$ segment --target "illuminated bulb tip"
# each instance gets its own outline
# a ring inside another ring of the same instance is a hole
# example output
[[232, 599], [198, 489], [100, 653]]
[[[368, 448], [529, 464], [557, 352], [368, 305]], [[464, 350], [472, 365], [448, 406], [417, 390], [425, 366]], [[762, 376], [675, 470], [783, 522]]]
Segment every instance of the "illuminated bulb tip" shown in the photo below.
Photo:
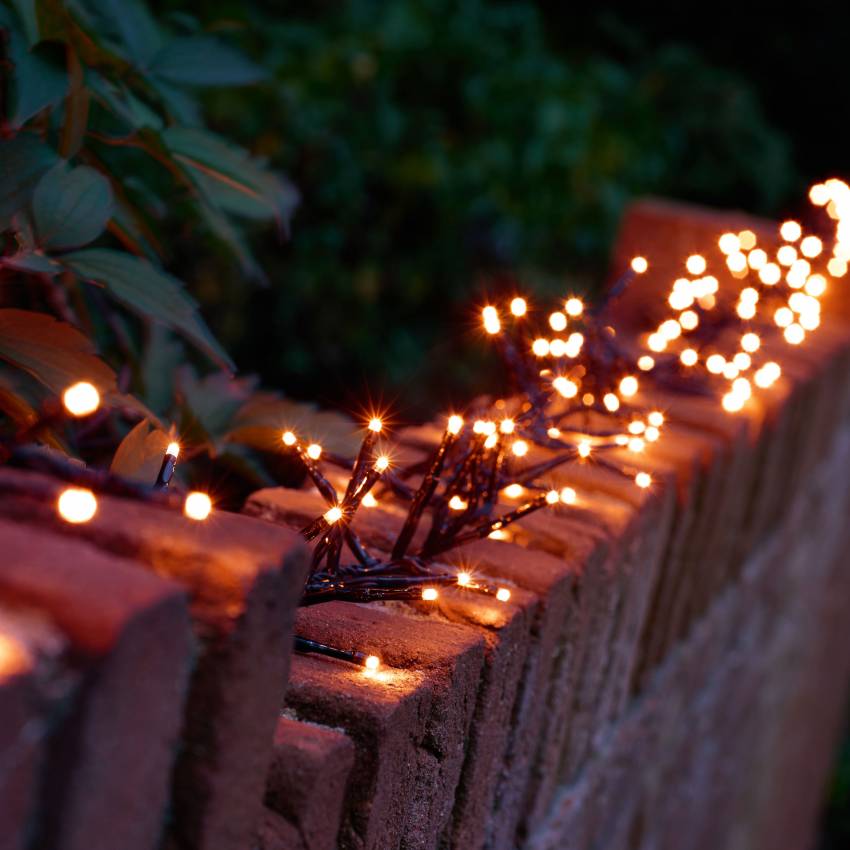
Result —
[[72, 416], [81, 417], [94, 413], [100, 405], [100, 393], [94, 385], [88, 382], [82, 381], [69, 386], [64, 392], [62, 399], [64, 407]]
[[285, 431], [282, 435], [282, 442], [287, 446], [292, 446], [297, 442], [295, 434], [291, 431]]
[[628, 450], [634, 453], [640, 453], [644, 451], [645, 445], [645, 441], [640, 437], [633, 437], [627, 441]]
[[496, 599], [501, 602], [506, 602], [510, 600], [511, 596], [511, 592], [506, 588], [498, 588], [496, 595]]
[[560, 493], [556, 490], [551, 490], [546, 493], [545, 499], [547, 504], [551, 505], [558, 504], [560, 500]]
[[379, 657], [375, 655], [369, 655], [365, 660], [363, 666], [369, 671], [374, 672], [378, 670], [380, 666], [381, 662]]
[[377, 433], [381, 432], [383, 426], [381, 418], [376, 417], [371, 419], [368, 426], [370, 431]]
[[652, 483], [652, 478], [648, 473], [644, 472], [639, 472], [635, 477], [635, 482], [638, 487], [642, 489], [646, 489], [650, 487]]
[[631, 262], [631, 269], [638, 274], [644, 274], [648, 269], [648, 262], [646, 258], [642, 256], [635, 256]]
[[510, 419], [504, 419], [500, 424], [500, 431], [504, 434], [509, 434], [513, 433], [515, 429], [515, 425], [514, 420]]
[[739, 412], [743, 407], [746, 401], [746, 399], [741, 395], [732, 391], [731, 391], [723, 395], [722, 402], [723, 409], [731, 413]]
[[457, 577], [457, 582], [460, 587], [465, 587], [469, 585], [471, 581], [471, 575], [467, 572], [460, 572]]
[[738, 233], [738, 238], [740, 243], [740, 247], [744, 250], [750, 250], [755, 247], [757, 239], [755, 233], [749, 230], [745, 230]]
[[760, 338], [757, 333], [750, 332], [743, 335], [741, 339], [741, 346], [744, 351], [749, 353], [753, 353], [758, 350], [761, 344]]
[[614, 412], [618, 410], [620, 406], [620, 399], [613, 393], [607, 393], [603, 398], [603, 404], [609, 412]]
[[822, 251], [823, 246], [821, 241], [818, 237], [812, 236], [808, 236], [803, 238], [800, 244], [800, 250], [803, 255], [808, 258], [813, 258], [818, 256]]
[[583, 458], [587, 458], [591, 453], [591, 447], [590, 443], [586, 441], [583, 441], [578, 444], [577, 449], [578, 455]]
[[179, 443], [175, 442], [170, 442], [167, 446], [165, 453], [175, 458], [179, 457], [180, 447]]
[[383, 472], [390, 466], [390, 462], [388, 457], [382, 455], [377, 458], [374, 464], [375, 470], [379, 472]]
[[422, 590], [421, 596], [422, 600], [427, 601], [435, 601], [438, 597], [438, 592], [436, 588], [429, 587]]
[[727, 255], [738, 253], [741, 246], [740, 241], [737, 235], [733, 233], [725, 233], [718, 239], [718, 244], [721, 252]]
[[578, 392], [578, 387], [576, 383], [562, 376], [559, 376], [554, 379], [552, 383], [556, 391], [564, 398], [572, 398], [576, 396]]
[[698, 353], [693, 349], [684, 349], [680, 355], [680, 361], [684, 366], [689, 367], [696, 365], [698, 361]]
[[457, 435], [463, 429], [464, 421], [462, 417], [458, 415], [452, 415], [448, 417], [447, 428], [448, 432], [453, 435]]
[[654, 427], [659, 428], [663, 425], [665, 421], [665, 417], [661, 411], [657, 410], [650, 412], [647, 418], [650, 425]]
[[796, 242], [802, 234], [802, 229], [799, 223], [792, 220], [790, 220], [783, 223], [780, 228], [780, 234], [783, 239], [788, 242]]
[[308, 446], [306, 452], [309, 458], [314, 460], [318, 460], [321, 456], [322, 452], [322, 447], [318, 444], [313, 443]]
[[693, 275], [700, 275], [704, 273], [706, 269], [706, 259], [701, 255], [695, 254], [688, 257], [686, 261], [686, 267], [689, 273]]
[[550, 352], [550, 342], [544, 338], [536, 338], [532, 345], [532, 351], [535, 356], [540, 357], [546, 357]]
[[819, 206], [824, 206], [830, 201], [830, 192], [828, 187], [824, 184], [815, 184], [810, 188], [809, 197], [813, 204]]
[[367, 493], [363, 498], [361, 503], [364, 507], [368, 508], [372, 508], [377, 507], [378, 503], [377, 499], [371, 493]]
[[496, 307], [488, 306], [482, 309], [483, 322], [485, 331], [492, 335], [498, 334], [501, 330], [501, 324]]
[[553, 312], [549, 318], [549, 324], [552, 329], [557, 332], [560, 332], [566, 329], [567, 325], [567, 316], [562, 312]]
[[512, 445], [511, 449], [514, 455], [518, 457], [524, 457], [528, 453], [529, 447], [527, 442], [523, 440], [515, 440]]
[[527, 302], [522, 297], [515, 297], [510, 303], [510, 310], [513, 315], [517, 317], [523, 317], [527, 312]]
[[801, 325], [796, 323], [793, 323], [784, 329], [783, 334], [787, 342], [792, 345], [799, 345], [805, 338], [805, 331]]
[[638, 390], [638, 380], [633, 376], [626, 376], [620, 381], [619, 390], [622, 395], [626, 397], [630, 397], [636, 394]]
[[184, 504], [184, 514], [189, 518], [198, 521], [203, 521], [209, 516], [212, 509], [212, 502], [209, 496], [205, 493], [198, 491], [194, 491], [187, 494]]
[[560, 492], [560, 501], [564, 504], [570, 505], [575, 503], [577, 495], [575, 490], [570, 487], [563, 487]]
[[584, 309], [583, 302], [578, 298], [572, 297], [567, 300], [565, 304], [565, 309], [567, 314], [572, 317], [576, 317], [581, 315]]
[[555, 427], [550, 427], [547, 431], [547, 435], [552, 439], [557, 439], [561, 436], [561, 432], [559, 428]]
[[487, 437], [484, 443], [484, 448], [488, 449], [492, 449], [497, 445], [498, 441], [498, 435], [495, 433], [490, 433]]
[[650, 371], [654, 368], [655, 364], [654, 358], [648, 355], [644, 355], [639, 358], [637, 363], [638, 367], [641, 371]]
[[449, 501], [448, 505], [451, 510], [458, 511], [464, 510], [468, 507], [468, 503], [459, 496], [455, 495]]
[[87, 522], [93, 518], [97, 509], [97, 501], [93, 492], [87, 489], [70, 487], [63, 490], [58, 499], [58, 511], [61, 517], [66, 521], [73, 524], [79, 524]]

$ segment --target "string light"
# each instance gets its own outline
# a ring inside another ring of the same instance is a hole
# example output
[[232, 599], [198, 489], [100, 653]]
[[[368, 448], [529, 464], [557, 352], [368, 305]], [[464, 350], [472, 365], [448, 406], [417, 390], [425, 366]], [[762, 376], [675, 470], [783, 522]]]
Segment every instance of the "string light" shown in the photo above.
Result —
[[427, 587], [422, 590], [421, 597], [423, 601], [433, 601], [437, 600], [439, 595], [437, 589], [432, 587]]
[[802, 229], [799, 223], [792, 220], [788, 220], [783, 223], [780, 228], [780, 236], [787, 242], [796, 242], [802, 236]]
[[314, 443], [307, 446], [306, 452], [308, 457], [313, 460], [317, 460], [321, 457], [322, 453], [322, 447], [318, 444]]
[[381, 433], [383, 426], [382, 419], [375, 417], [370, 420], [368, 427], [370, 431], [377, 433]]
[[646, 489], [650, 487], [652, 483], [652, 479], [650, 474], [642, 471], [637, 473], [635, 477], [635, 483], [638, 487], [642, 489]]
[[89, 489], [77, 487], [68, 487], [61, 492], [57, 504], [59, 515], [67, 522], [74, 524], [82, 524], [90, 521], [94, 516], [97, 510], [97, 500], [93, 492]]
[[516, 317], [521, 317], [527, 314], [527, 303], [525, 299], [520, 297], [515, 297], [510, 303], [510, 312]]
[[482, 311], [483, 322], [485, 331], [491, 335], [499, 334], [501, 330], [501, 322], [499, 318], [498, 312], [494, 306], [485, 306]]
[[549, 317], [549, 326], [556, 332], [561, 332], [567, 328], [567, 316], [562, 312], [553, 312]]
[[100, 393], [94, 385], [85, 381], [81, 381], [69, 386], [64, 392], [62, 398], [63, 404], [68, 413], [75, 417], [85, 417], [95, 412], [100, 405]]
[[211, 512], [212, 508], [212, 502], [209, 496], [205, 493], [198, 491], [193, 491], [187, 494], [184, 503], [184, 514], [189, 518], [196, 521], [202, 521], [207, 519]]
[[583, 302], [578, 297], [570, 297], [565, 304], [565, 310], [568, 316], [575, 318], [582, 315], [584, 308]]
[[631, 262], [631, 269], [638, 274], [644, 274], [648, 269], [649, 265], [647, 259], [642, 256], [635, 256]]

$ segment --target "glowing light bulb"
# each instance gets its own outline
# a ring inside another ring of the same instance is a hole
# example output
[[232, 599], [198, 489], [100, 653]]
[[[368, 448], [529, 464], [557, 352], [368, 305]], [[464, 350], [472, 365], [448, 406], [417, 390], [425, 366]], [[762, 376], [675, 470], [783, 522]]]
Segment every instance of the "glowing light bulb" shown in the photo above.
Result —
[[755, 374], [754, 379], [757, 386], [764, 389], [769, 388], [781, 375], [781, 369], [776, 362], [768, 362], [761, 367]]
[[343, 514], [341, 508], [338, 506], [334, 506], [327, 511], [324, 515], [324, 519], [330, 524], [333, 524], [337, 522], [342, 518]]
[[389, 467], [390, 463], [389, 457], [384, 455], [380, 455], [375, 461], [374, 466], [375, 470], [379, 472], [383, 472]]
[[728, 380], [733, 380], [739, 376], [739, 370], [733, 361], [727, 361], [724, 366], [722, 372], [723, 376]]
[[167, 446], [165, 453], [175, 458], [179, 456], [180, 451], [180, 447], [179, 443], [175, 442], [170, 442]]
[[645, 446], [645, 441], [640, 437], [633, 437], [629, 439], [627, 445], [630, 452], [636, 453], [640, 453], [644, 450]]
[[654, 426], [649, 426], [644, 433], [644, 437], [647, 442], [654, 442], [658, 440], [660, 436], [660, 432], [658, 428]]
[[646, 489], [650, 487], [652, 483], [652, 479], [649, 473], [643, 472], [638, 472], [635, 477], [635, 482], [638, 487], [642, 489]]
[[781, 278], [782, 274], [780, 267], [774, 263], [767, 263], [759, 270], [759, 277], [762, 283], [766, 285], [774, 285], [778, 283]]
[[747, 332], [741, 338], [741, 346], [744, 351], [749, 353], [753, 353], [759, 349], [761, 344], [760, 336], [753, 332]]
[[381, 432], [383, 425], [382, 420], [377, 417], [371, 419], [368, 425], [369, 429], [373, 432], [377, 433]]
[[64, 392], [62, 398], [64, 407], [72, 416], [81, 417], [94, 413], [100, 405], [100, 393], [94, 385], [85, 381], [81, 381], [69, 386]]
[[665, 418], [662, 412], [657, 410], [650, 412], [647, 418], [650, 425], [659, 428], [664, 424]]
[[314, 460], [318, 460], [321, 456], [322, 452], [322, 447], [318, 444], [315, 443], [308, 445], [306, 452], [309, 458]]
[[558, 504], [560, 500], [560, 493], [556, 490], [550, 490], [546, 493], [545, 498], [546, 502], [550, 505]]
[[706, 259], [701, 255], [695, 254], [688, 257], [686, 261], [686, 267], [689, 273], [693, 275], [699, 275], [704, 273], [706, 269]]
[[825, 277], [819, 274], [813, 274], [808, 279], [804, 287], [807, 294], [814, 297], [820, 297], [826, 292], [827, 284]]
[[453, 435], [457, 435], [463, 429], [464, 421], [462, 417], [458, 415], [449, 415], [447, 423], [447, 431]]
[[578, 297], [570, 297], [565, 304], [565, 310], [568, 316], [573, 317], [578, 317], [583, 313], [584, 307], [583, 302]]
[[741, 319], [748, 320], [752, 319], [756, 313], [756, 307], [754, 302], [745, 302], [741, 301], [736, 308], [736, 312]]
[[458, 573], [457, 580], [458, 585], [462, 587], [467, 587], [471, 583], [472, 579], [471, 574], [467, 572], [463, 572]]
[[577, 450], [578, 454], [581, 458], [586, 458], [590, 456], [592, 448], [590, 443], [585, 440], [579, 442], [577, 446]]
[[685, 310], [693, 305], [695, 298], [691, 291], [687, 290], [672, 291], [668, 298], [668, 303], [671, 308], [678, 311]]
[[635, 256], [631, 261], [631, 269], [638, 274], [644, 274], [648, 269], [648, 262], [646, 258], [642, 256]]
[[661, 323], [658, 329], [658, 333], [668, 342], [677, 339], [681, 334], [682, 328], [678, 321], [674, 319], [668, 319]]
[[368, 655], [364, 662], [364, 666], [367, 671], [374, 672], [378, 670], [380, 666], [381, 662], [379, 657], [375, 655]]
[[787, 307], [779, 307], [774, 314], [774, 321], [777, 326], [781, 328], [788, 328], [794, 320], [794, 315], [791, 309]]
[[282, 435], [282, 442], [287, 446], [293, 446], [297, 440], [295, 434], [291, 431], [285, 431]]
[[639, 420], [634, 420], [628, 424], [628, 430], [631, 434], [635, 435], [639, 435], [643, 433], [646, 429], [646, 425], [643, 421]]
[[650, 371], [654, 368], [655, 364], [655, 359], [648, 355], [642, 355], [637, 362], [638, 368], [642, 371]]
[[699, 316], [694, 310], [686, 310], [680, 314], [678, 322], [683, 330], [690, 331], [695, 329], [699, 323]]
[[553, 357], [558, 358], [565, 356], [567, 349], [566, 343], [561, 338], [554, 338], [549, 345], [549, 352]]
[[800, 251], [804, 257], [811, 258], [817, 257], [822, 251], [823, 246], [821, 240], [815, 236], [806, 236], [800, 243]]
[[487, 436], [484, 442], [484, 449], [490, 449], [494, 448], [497, 444], [499, 439], [497, 433], [492, 433]]
[[752, 364], [752, 360], [749, 354], [745, 352], [739, 352], [734, 355], [732, 363], [740, 371], [746, 371]]
[[514, 455], [518, 457], [524, 457], [529, 452], [529, 446], [527, 442], [523, 440], [515, 440], [511, 446], [511, 450]]
[[481, 311], [481, 315], [484, 321], [484, 329], [489, 334], [498, 334], [502, 329], [502, 323], [499, 318], [499, 311], [494, 307], [486, 307]]
[[653, 333], [649, 335], [647, 342], [648, 347], [653, 351], [657, 353], [663, 352], [667, 346], [667, 340], [659, 333]]
[[468, 503], [463, 499], [459, 496], [456, 495], [451, 497], [449, 501], [448, 506], [451, 510], [458, 511], [464, 510], [468, 507]]
[[578, 387], [576, 383], [562, 376], [559, 376], [554, 379], [552, 383], [558, 393], [565, 398], [572, 398], [576, 396], [578, 392]]
[[563, 487], [560, 492], [560, 501], [564, 504], [570, 505], [575, 503], [577, 496], [576, 491], [571, 487]]
[[742, 409], [747, 399], [733, 392], [729, 392], [724, 394], [721, 401], [724, 410], [731, 413], [738, 412]]
[[787, 342], [792, 345], [799, 345], [805, 338], [805, 331], [801, 325], [796, 323], [792, 323], [785, 328], [783, 332], [784, 337]]
[[613, 393], [606, 393], [603, 398], [603, 404], [609, 412], [614, 412], [620, 408], [620, 399]]
[[757, 271], [765, 266], [768, 260], [767, 254], [763, 249], [757, 248], [750, 252], [747, 259], [750, 268]]
[[514, 432], [515, 428], [515, 423], [513, 419], [507, 418], [501, 421], [499, 428], [500, 432], [504, 434], [510, 434]]
[[549, 317], [549, 326], [556, 332], [560, 332], [566, 329], [567, 325], [567, 316], [562, 312], [553, 312]]
[[698, 356], [697, 351], [691, 348], [683, 350], [680, 354], [680, 361], [684, 366], [689, 367], [696, 365], [698, 361]]
[[726, 263], [727, 267], [733, 274], [743, 272], [747, 267], [747, 258], [742, 252], [738, 251], [727, 256]]
[[725, 358], [721, 355], [716, 353], [709, 356], [706, 361], [706, 367], [709, 372], [713, 374], [721, 374], [726, 364]]
[[718, 245], [722, 253], [728, 255], [739, 252], [741, 247], [739, 237], [734, 233], [725, 233], [718, 239]]
[[510, 303], [510, 312], [516, 317], [523, 317], [527, 312], [527, 303], [525, 299], [520, 297], [515, 297]]
[[633, 376], [627, 376], [622, 378], [619, 384], [619, 391], [622, 396], [627, 397], [633, 397], [637, 392], [639, 387], [637, 378]]
[[552, 426], [547, 431], [547, 435], [552, 439], [557, 439], [561, 436], [561, 432], [559, 428]]
[[783, 245], [776, 251], [776, 257], [779, 264], [783, 266], [791, 266], [797, 258], [797, 251], [792, 245]]
[[430, 587], [422, 589], [421, 597], [423, 601], [434, 601], [438, 599], [438, 592], [436, 588]]
[[63, 490], [58, 499], [57, 506], [60, 516], [66, 521], [73, 524], [81, 524], [90, 521], [97, 511], [97, 501], [93, 491], [84, 488], [70, 487]]
[[520, 483], [512, 483], [504, 488], [503, 493], [504, 491], [505, 496], [511, 499], [517, 499], [523, 496], [525, 489]]
[[544, 338], [536, 338], [532, 344], [532, 351], [535, 356], [540, 357], [546, 357], [550, 352], [550, 344], [548, 340]]
[[839, 278], [844, 276], [847, 274], [848, 268], [847, 262], [843, 259], [839, 257], [834, 257], [829, 260], [827, 266], [828, 272], [832, 277]]
[[488, 534], [488, 538], [496, 540], [506, 540], [510, 538], [508, 532], [503, 529], [495, 529]]
[[810, 189], [809, 194], [809, 198], [814, 205], [823, 206], [829, 202], [830, 198], [830, 192], [827, 186], [823, 184], [814, 184]]
[[367, 508], [373, 508], [378, 506], [378, 501], [371, 492], [365, 494], [361, 502], [362, 505]]
[[510, 600], [511, 596], [511, 592], [506, 588], [498, 588], [496, 595], [496, 599], [499, 601], [504, 603]]
[[191, 491], [186, 497], [184, 504], [184, 514], [189, 518], [198, 521], [202, 521], [208, 518], [212, 509], [212, 502], [209, 496], [205, 493], [198, 491]]
[[575, 358], [580, 353], [584, 340], [584, 336], [580, 333], [577, 332], [570, 334], [566, 346], [566, 354], [568, 357]]
[[741, 248], [748, 251], [755, 247], [756, 243], [756, 235], [750, 230], [745, 230], [738, 233], [738, 236]]
[[788, 220], [783, 223], [780, 228], [780, 236], [787, 242], [796, 242], [802, 234], [802, 229], [799, 223], [792, 220]]
[[814, 331], [820, 324], [820, 316], [818, 313], [809, 311], [800, 316], [799, 321], [800, 326], [806, 331]]

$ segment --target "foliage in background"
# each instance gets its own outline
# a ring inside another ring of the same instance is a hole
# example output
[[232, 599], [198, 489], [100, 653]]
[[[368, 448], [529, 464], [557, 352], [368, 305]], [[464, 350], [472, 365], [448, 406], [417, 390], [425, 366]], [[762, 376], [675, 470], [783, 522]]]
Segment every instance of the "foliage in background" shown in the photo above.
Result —
[[[191, 453], [206, 452], [237, 465], [258, 483], [264, 480], [245, 445], [258, 445], [258, 427], [275, 425], [293, 406], [257, 390], [253, 379], [232, 380], [217, 369], [231, 371], [234, 363], [205, 324], [183, 282], [165, 270], [185, 243], [197, 254], [231, 257], [248, 289], [265, 278], [250, 249], [247, 233], [258, 224], [286, 230], [298, 197], [288, 181], [261, 160], [205, 127], [196, 92], [212, 86], [249, 86], [266, 78], [263, 69], [226, 43], [203, 32], [186, 14], [173, 26], [162, 26], [135, 0], [18, 0], [0, 6], [4, 66], [0, 134], [0, 282], [3, 308], [0, 315], [0, 408], [18, 428], [32, 420], [41, 385], [56, 394], [73, 381], [89, 379], [106, 393], [111, 404], [164, 423], [175, 422]], [[111, 451], [123, 432], [108, 421], [85, 449]], [[94, 353], [119, 366], [118, 374]]]
[[[266, 3], [216, 0], [203, 4], [204, 14], [226, 22], [275, 82], [252, 93], [214, 91], [206, 99], [212, 123], [240, 135], [292, 177], [303, 197], [289, 245], [258, 245], [258, 254], [274, 285], [258, 298], [234, 285], [221, 294], [218, 326], [239, 362], [259, 369], [270, 382], [311, 398], [322, 392], [337, 400], [349, 385], [359, 392], [367, 382], [421, 415], [481, 388], [482, 361], [474, 342], [465, 335], [471, 302], [489, 287], [508, 285], [518, 277], [535, 291], [553, 294], [591, 288], [602, 278], [606, 253], [624, 203], [637, 194], [654, 193], [765, 210], [776, 209], [794, 181], [785, 141], [763, 119], [757, 100], [744, 80], [709, 66], [687, 49], [637, 45], [614, 56], [585, 47], [557, 52], [550, 47], [535, 5], [474, 0], [351, 0], [345, 3]], [[221, 293], [221, 268], [211, 263], [200, 274]]]

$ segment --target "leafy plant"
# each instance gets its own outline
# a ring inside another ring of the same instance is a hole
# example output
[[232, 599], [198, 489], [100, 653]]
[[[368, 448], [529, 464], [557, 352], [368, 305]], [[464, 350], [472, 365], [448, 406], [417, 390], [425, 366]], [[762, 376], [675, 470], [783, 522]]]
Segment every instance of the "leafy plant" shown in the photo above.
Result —
[[[246, 428], [245, 409], [253, 397], [254, 382], [230, 380], [233, 362], [205, 323], [184, 282], [166, 271], [180, 241], [191, 240], [194, 251], [216, 251], [233, 257], [247, 278], [261, 283], [263, 276], [249, 246], [248, 230], [272, 223], [285, 232], [298, 198], [290, 183], [261, 159], [205, 128], [197, 91], [212, 86], [242, 86], [261, 82], [266, 75], [258, 65], [184, 16], [180, 31], [164, 28], [138, 0], [17, 0], [0, 5], [3, 63], [0, 138], [0, 284], [3, 304], [15, 306], [0, 310], [0, 407], [17, 427], [31, 419], [40, 384], [55, 393], [73, 381], [88, 379], [132, 415], [180, 422], [195, 449], [230, 457], [246, 468], [250, 455], [232, 431]], [[223, 370], [201, 379], [191, 364], [181, 339], [196, 349], [195, 362]], [[95, 352], [123, 365], [117, 375]], [[256, 481], [262, 478], [256, 467], [249, 472]]]

